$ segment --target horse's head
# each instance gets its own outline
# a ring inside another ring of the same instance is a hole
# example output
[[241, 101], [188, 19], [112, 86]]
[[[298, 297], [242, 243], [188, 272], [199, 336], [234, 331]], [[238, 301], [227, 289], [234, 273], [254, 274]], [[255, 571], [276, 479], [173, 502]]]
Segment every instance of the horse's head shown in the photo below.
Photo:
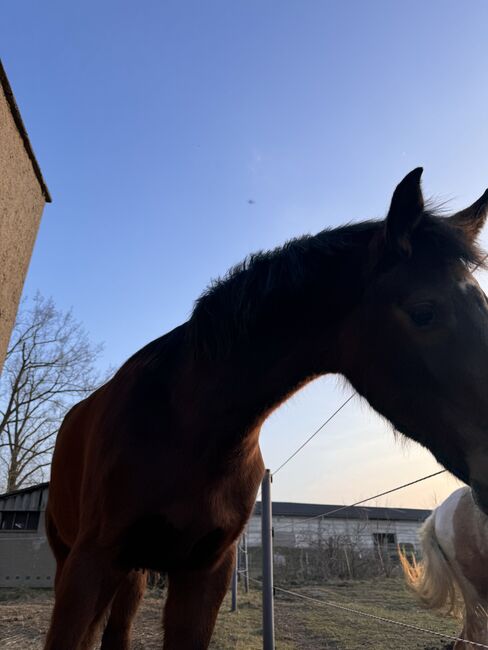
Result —
[[483, 261], [483, 256], [475, 241], [488, 213], [488, 191], [470, 207], [450, 217], [439, 217], [425, 209], [420, 184], [421, 169], [415, 169], [396, 188], [384, 226], [372, 241], [368, 263], [366, 287], [361, 304], [349, 321], [349, 341], [358, 341], [347, 353], [346, 374], [358, 391], [402, 433], [426, 446], [446, 468], [473, 488], [483, 509], [488, 512], [488, 301], [472, 273]]

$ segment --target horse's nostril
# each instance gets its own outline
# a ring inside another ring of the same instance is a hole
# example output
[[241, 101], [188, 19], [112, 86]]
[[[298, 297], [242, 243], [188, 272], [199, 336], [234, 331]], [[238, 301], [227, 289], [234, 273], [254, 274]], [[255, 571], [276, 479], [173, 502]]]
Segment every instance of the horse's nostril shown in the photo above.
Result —
[[474, 501], [480, 510], [481, 510], [488, 515], [488, 485], [475, 480], [471, 482], [471, 488]]

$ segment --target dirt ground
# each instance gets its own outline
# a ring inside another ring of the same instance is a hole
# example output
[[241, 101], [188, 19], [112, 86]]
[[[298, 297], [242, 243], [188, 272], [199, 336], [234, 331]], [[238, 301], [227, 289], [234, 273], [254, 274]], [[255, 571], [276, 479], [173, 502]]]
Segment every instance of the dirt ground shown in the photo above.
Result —
[[[286, 594], [277, 592], [275, 606], [276, 645], [279, 650], [363, 650], [446, 650], [453, 647], [440, 637], [392, 625]], [[416, 605], [400, 579], [374, 580], [311, 586], [291, 586], [291, 590], [318, 600], [331, 602], [365, 612], [446, 634], [456, 635], [460, 628], [458, 621], [425, 611]], [[0, 590], [0, 648], [18, 648], [22, 650], [41, 650], [49, 619], [53, 600], [51, 590], [6, 590]], [[260, 650], [262, 646], [260, 593], [252, 590], [250, 594], [239, 593], [239, 610], [235, 613], [230, 612], [230, 598], [226, 599], [221, 610], [211, 646], [212, 650]], [[161, 612], [163, 596], [158, 590], [149, 590], [140, 609], [134, 629], [133, 650], [162, 650]]]

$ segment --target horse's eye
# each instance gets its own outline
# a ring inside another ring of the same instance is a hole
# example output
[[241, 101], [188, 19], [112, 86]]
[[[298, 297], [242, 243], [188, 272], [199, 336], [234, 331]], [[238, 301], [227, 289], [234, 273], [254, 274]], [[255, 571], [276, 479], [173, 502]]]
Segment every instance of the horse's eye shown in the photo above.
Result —
[[432, 324], [434, 320], [435, 316], [435, 312], [433, 306], [428, 303], [422, 303], [424, 304], [419, 304], [411, 308], [408, 312], [410, 317], [412, 321], [417, 327], [421, 328], [425, 328]]

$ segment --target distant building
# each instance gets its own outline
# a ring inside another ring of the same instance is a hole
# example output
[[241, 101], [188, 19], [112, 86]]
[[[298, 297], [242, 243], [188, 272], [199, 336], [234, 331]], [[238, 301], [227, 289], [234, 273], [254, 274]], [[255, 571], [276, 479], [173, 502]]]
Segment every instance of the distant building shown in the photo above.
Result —
[[45, 203], [52, 201], [34, 154], [4, 68], [0, 61], [0, 373], [2, 368], [12, 328], [14, 324], [24, 282]]
[[0, 496], [0, 587], [49, 587], [53, 585], [55, 570], [55, 562], [47, 541], [44, 518], [48, 494], [48, 484], [44, 483], [35, 486], [17, 490]]
[[[319, 539], [326, 540], [331, 537], [354, 538], [362, 548], [386, 547], [396, 551], [396, 544], [418, 551], [418, 529], [431, 511], [401, 508], [349, 507], [275, 502], [273, 506], [274, 544], [277, 551], [276, 560], [280, 557], [279, 548], [311, 548]], [[44, 519], [48, 495], [48, 482], [0, 495], [0, 587], [30, 586], [35, 587], [48, 587], [54, 585], [55, 563], [46, 538]], [[257, 503], [247, 528], [249, 550], [261, 547], [261, 503]]]
[[[331, 537], [349, 538], [363, 548], [386, 547], [395, 552], [398, 545], [417, 551], [419, 550], [418, 532], [421, 525], [430, 514], [430, 510], [420, 509], [400, 508], [328, 505], [279, 502], [273, 502], [272, 507], [275, 548], [306, 548], [316, 545], [319, 540], [324, 541]], [[248, 525], [248, 546], [261, 546], [261, 503], [258, 502]]]

